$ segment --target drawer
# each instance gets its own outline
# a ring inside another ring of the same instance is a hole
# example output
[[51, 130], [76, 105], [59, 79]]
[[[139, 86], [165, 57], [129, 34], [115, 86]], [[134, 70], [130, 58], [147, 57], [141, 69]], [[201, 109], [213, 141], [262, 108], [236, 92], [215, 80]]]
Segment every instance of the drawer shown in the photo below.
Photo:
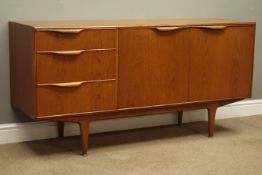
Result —
[[103, 81], [105, 82], [85, 83], [77, 86], [67, 87], [50, 85], [40, 86], [37, 87], [37, 117], [40, 118], [44, 116], [49, 116], [67, 114], [85, 113], [86, 112], [98, 111], [111, 110], [116, 109], [116, 85], [115, 81]]
[[59, 29], [61, 30], [55, 29], [50, 29], [43, 31], [37, 31], [36, 34], [36, 51], [55, 50], [73, 50], [86, 49], [109, 48], [115, 48], [116, 44], [116, 30], [114, 29], [92, 29], [88, 30], [74, 29]]
[[45, 53], [37, 54], [37, 83], [58, 83], [79, 81], [88, 80], [95, 80], [112, 79], [116, 78], [116, 50], [105, 50], [103, 51], [90, 51], [84, 52], [78, 55], [69, 55], [49, 53]]

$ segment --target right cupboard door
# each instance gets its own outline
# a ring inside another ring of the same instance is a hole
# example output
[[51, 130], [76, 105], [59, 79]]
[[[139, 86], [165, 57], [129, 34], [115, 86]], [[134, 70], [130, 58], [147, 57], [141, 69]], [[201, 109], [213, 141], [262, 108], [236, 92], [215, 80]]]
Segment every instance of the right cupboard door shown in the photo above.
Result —
[[190, 28], [190, 46], [189, 50], [190, 54], [189, 85], [189, 101], [201, 101], [222, 99], [231, 98], [244, 98], [251, 96], [252, 82], [253, 56], [255, 26], [232, 26], [230, 27], [213, 29], [209, 28]]

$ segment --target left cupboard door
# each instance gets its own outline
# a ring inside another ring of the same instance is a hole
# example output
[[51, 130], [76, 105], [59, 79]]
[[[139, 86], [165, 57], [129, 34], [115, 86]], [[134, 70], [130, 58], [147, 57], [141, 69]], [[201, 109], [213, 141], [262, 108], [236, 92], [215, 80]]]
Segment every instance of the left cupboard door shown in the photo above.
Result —
[[188, 35], [189, 37], [188, 29], [175, 30], [171, 27], [163, 28], [137, 28], [119, 29], [119, 44], [118, 73], [118, 108], [126, 108], [141, 107], [179, 103], [186, 102], [188, 97], [188, 75], [189, 55], [188, 48], [189, 42]]

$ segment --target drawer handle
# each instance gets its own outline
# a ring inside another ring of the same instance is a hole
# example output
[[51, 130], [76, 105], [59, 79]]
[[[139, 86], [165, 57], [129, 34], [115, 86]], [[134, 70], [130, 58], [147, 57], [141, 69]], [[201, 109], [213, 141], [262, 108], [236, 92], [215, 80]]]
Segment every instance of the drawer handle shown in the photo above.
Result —
[[48, 86], [63, 87], [78, 87], [85, 83], [85, 81], [80, 81], [82, 82], [73, 82], [63, 83], [49, 84], [45, 84], [42, 86]]
[[103, 82], [116, 81], [116, 79], [106, 79], [104, 80], [93, 80], [85, 81], [73, 82], [61, 83], [45, 84], [38, 84], [38, 86], [51, 86], [64, 88], [77, 87], [78, 87], [86, 83], [92, 83]]
[[61, 51], [37, 51], [37, 53], [42, 54], [50, 54], [65, 55], [79, 55], [83, 53], [84, 52], [100, 51], [105, 51], [116, 50], [116, 48], [106, 48], [104, 49], [97, 49], [81, 50], [77, 50]]
[[77, 34], [83, 31], [85, 29], [40, 29], [37, 31], [55, 32], [59, 33], [72, 34]]
[[181, 29], [192, 28], [201, 28], [206, 29], [217, 30], [221, 30], [227, 28], [227, 26], [184, 26], [180, 27], [156, 27], [155, 29], [159, 31], [164, 31], [162, 32], [167, 31], [173, 31]]
[[79, 55], [86, 51], [87, 50], [73, 50], [71, 51], [39, 51], [36, 53], [46, 53], [50, 54], [65, 55]]
[[215, 30], [222, 30], [228, 27], [226, 26], [195, 26], [195, 28], [201, 28]]

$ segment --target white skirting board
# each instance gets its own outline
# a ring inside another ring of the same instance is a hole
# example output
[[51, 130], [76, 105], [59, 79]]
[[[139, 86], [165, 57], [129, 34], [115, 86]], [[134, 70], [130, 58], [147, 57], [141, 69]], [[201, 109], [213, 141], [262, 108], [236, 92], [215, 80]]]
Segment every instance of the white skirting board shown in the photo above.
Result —
[[[44, 139], [53, 138], [57, 137], [57, 127], [56, 123], [52, 122], [31, 122], [27, 123], [22, 123], [0, 124], [0, 144], [12, 143], [19, 142]], [[175, 112], [174, 114], [168, 114], [148, 116], [137, 117], [121, 119], [99, 121], [91, 123], [90, 133], [98, 133], [112, 131], [126, 130], [130, 129], [141, 128], [164, 125], [176, 124], [177, 120]], [[219, 108], [216, 115], [216, 119], [221, 119], [228, 118], [249, 116], [262, 114], [262, 99], [257, 100], [247, 100], [238, 102], [224, 106]], [[207, 120], [207, 114], [206, 110], [197, 110], [197, 111], [184, 112], [183, 124], [184, 123]], [[68, 122], [65, 126], [65, 136], [79, 135], [79, 129], [77, 125]]]

